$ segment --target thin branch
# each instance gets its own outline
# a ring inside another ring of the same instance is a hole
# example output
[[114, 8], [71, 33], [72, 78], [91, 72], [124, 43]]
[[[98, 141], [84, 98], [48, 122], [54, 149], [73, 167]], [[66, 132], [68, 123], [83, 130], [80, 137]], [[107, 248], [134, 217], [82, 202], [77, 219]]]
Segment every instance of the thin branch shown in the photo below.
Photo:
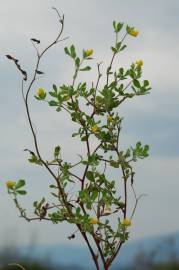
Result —
[[119, 252], [119, 251], [121, 248], [124, 242], [122, 241], [120, 241], [117, 248], [115, 252], [111, 257], [111, 259], [110, 257], [107, 263], [108, 268], [112, 263], [115, 258]]
[[[64, 204], [70, 215], [71, 216], [73, 217], [73, 214], [71, 209], [69, 206], [67, 200], [66, 202], [66, 197], [60, 183], [58, 178], [44, 161], [41, 157], [39, 150], [36, 136], [32, 123], [28, 105], [28, 97], [31, 89], [36, 79], [38, 67], [39, 67], [40, 61], [42, 57], [48, 50], [49, 49], [59, 41], [59, 37], [60, 38], [63, 31], [64, 25], [64, 15], [61, 17], [59, 13], [56, 8], [52, 8], [55, 9], [60, 19], [61, 27], [62, 25], [60, 32], [54, 41], [48, 46], [43, 50], [41, 54], [39, 54], [36, 65], [33, 77], [27, 89], [25, 100], [26, 113], [27, 113], [28, 120], [33, 137], [36, 151], [38, 156], [40, 160], [46, 168], [56, 181], [57, 183], [58, 188]], [[90, 244], [86, 235], [83, 231], [80, 225], [77, 225], [77, 226], [80, 230], [82, 235], [86, 242], [89, 248], [91, 254], [93, 258], [97, 270], [100, 270], [97, 258]]]
[[100, 67], [103, 62], [101, 62], [97, 64], [98, 74], [98, 76], [95, 89], [96, 90], [95, 93], [94, 98], [95, 98], [97, 90], [98, 90], [98, 86], [100, 79], [102, 75], [100, 71]]
[[[109, 79], [109, 73], [112, 67], [114, 59], [118, 52], [116, 51], [115, 51], [112, 56], [112, 57], [109, 67], [107, 69], [107, 80], [106, 84], [108, 87]], [[121, 44], [122, 46], [122, 44], [125, 39], [127, 35], [127, 33], [126, 33], [120, 42]], [[115, 45], [117, 45], [118, 39], [118, 33], [116, 33], [116, 36]]]
[[141, 194], [141, 195], [137, 197], [136, 193], [132, 184], [131, 187], [132, 188], [135, 199], [135, 204], [130, 218], [131, 221], [134, 215], [139, 201], [142, 197], [146, 196], [146, 194]]
[[108, 87], [109, 79], [109, 73], [112, 67], [114, 59], [117, 53], [118, 52], [114, 52], [112, 56], [112, 57], [109, 67], [107, 69], [107, 79], [106, 84]]

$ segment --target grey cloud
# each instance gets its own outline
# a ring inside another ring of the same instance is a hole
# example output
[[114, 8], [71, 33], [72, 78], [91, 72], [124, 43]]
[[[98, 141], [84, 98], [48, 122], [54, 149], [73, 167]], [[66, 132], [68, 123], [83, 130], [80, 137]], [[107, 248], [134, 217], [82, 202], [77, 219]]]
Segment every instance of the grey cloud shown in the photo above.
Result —
[[[0, 96], [1, 104], [0, 108], [1, 136], [1, 149], [0, 153], [2, 162], [1, 179], [16, 178], [24, 177], [28, 179], [29, 195], [28, 200], [34, 199], [43, 193], [41, 187], [45, 182], [46, 188], [49, 181], [48, 176], [39, 171], [34, 167], [29, 168], [25, 161], [26, 157], [22, 151], [22, 149], [33, 144], [24, 113], [24, 109], [20, 92], [20, 77], [13, 66], [4, 58], [4, 54], [11, 53], [19, 58], [23, 65], [30, 73], [30, 66], [34, 64], [34, 52], [29, 40], [32, 36], [41, 38], [44, 45], [56, 35], [56, 17], [50, 6], [55, 6], [66, 14], [65, 35], [70, 36], [69, 40], [52, 50], [43, 61], [41, 67], [46, 73], [36, 84], [33, 91], [40, 86], [50, 89], [53, 82], [60, 84], [64, 82], [69, 82], [69, 76], [72, 76], [72, 68], [70, 60], [63, 54], [63, 47], [73, 42], [79, 49], [93, 47], [97, 58], [105, 61], [110, 59], [110, 46], [115, 37], [112, 28], [112, 20], [116, 19], [133, 25], [141, 31], [138, 39], [128, 39], [129, 49], [117, 60], [117, 64], [126, 64], [137, 57], [144, 57], [144, 76], [152, 82], [153, 90], [149, 96], [141, 97], [122, 106], [120, 111], [124, 118], [121, 140], [125, 146], [133, 145], [138, 140], [151, 145], [151, 158], [136, 166], [137, 175], [136, 188], [139, 193], [149, 193], [148, 197], [140, 204], [134, 225], [133, 237], [137, 237], [161, 232], [161, 218], [163, 223], [162, 232], [177, 230], [178, 218], [176, 214], [178, 202], [177, 192], [178, 184], [178, 139], [179, 135], [178, 122], [178, 76], [177, 47], [178, 37], [176, 33], [179, 21], [177, 11], [179, 7], [179, 2], [172, 0], [146, 1], [141, 0], [135, 1], [129, 0], [121, 1], [115, 0], [111, 2], [107, 0], [99, 1], [80, 1], [62, 0], [44, 1], [44, 0], [25, 2], [21, 0], [7, 0], [1, 2], [0, 23], [3, 27], [2, 32], [0, 75], [0, 83], [1, 87]], [[38, 134], [42, 148], [47, 157], [50, 153], [49, 137], [54, 145], [60, 142], [64, 145], [66, 159], [71, 156], [71, 152], [78, 153], [80, 145], [75, 142], [72, 148], [72, 139], [67, 140], [67, 136], [72, 129], [63, 115], [56, 114], [42, 104], [35, 101], [32, 104], [32, 112], [34, 121], [38, 127]], [[17, 223], [22, 231], [22, 240], [24, 236], [28, 243], [31, 228], [38, 231], [40, 241], [51, 233], [51, 225], [45, 225], [32, 225], [27, 229], [23, 221], [19, 219], [3, 186], [1, 190], [1, 196], [3, 203], [0, 213], [0, 218], [3, 222], [1, 229], [1, 235], [10, 222], [14, 227]], [[169, 213], [171, 208], [175, 217], [173, 224], [169, 224], [166, 209]], [[55, 233], [45, 241], [57, 241]], [[154, 217], [157, 225], [152, 229], [151, 221]], [[47, 121], [53, 123], [52, 129], [48, 128]], [[10, 214], [8, 219], [3, 219], [6, 212]], [[66, 241], [65, 236], [61, 235], [59, 240]], [[66, 225], [60, 228], [67, 233]], [[92, 78], [87, 74], [88, 82]], [[26, 206], [30, 205], [26, 200]], [[92, 77], [97, 74], [91, 73]], [[59, 230], [59, 227], [52, 230]], [[13, 221], [9, 218], [13, 216]]]

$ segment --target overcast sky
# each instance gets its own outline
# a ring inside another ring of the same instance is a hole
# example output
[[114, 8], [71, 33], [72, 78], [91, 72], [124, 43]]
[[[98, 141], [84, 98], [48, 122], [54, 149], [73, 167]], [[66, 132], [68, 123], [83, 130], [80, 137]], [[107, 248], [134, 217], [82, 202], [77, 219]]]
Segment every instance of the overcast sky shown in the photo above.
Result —
[[[64, 37], [69, 36], [68, 40], [60, 44], [49, 52], [42, 62], [41, 69], [45, 71], [45, 76], [35, 84], [34, 92], [39, 86], [49, 90], [53, 83], [59, 85], [65, 82], [70, 83], [73, 73], [71, 62], [64, 54], [63, 47], [73, 43], [80, 49], [89, 48], [94, 48], [94, 63], [99, 62], [109, 63], [111, 55], [110, 48], [114, 40], [112, 25], [113, 20], [122, 21], [137, 28], [141, 34], [136, 38], [127, 38], [128, 47], [115, 64], [127, 66], [137, 59], [144, 59], [144, 78], [149, 80], [152, 86], [151, 94], [134, 100], [123, 105], [121, 113], [124, 118], [122, 134], [123, 144], [129, 146], [140, 140], [150, 145], [150, 158], [140, 162], [136, 166], [136, 190], [138, 194], [144, 193], [148, 195], [142, 199], [137, 210], [132, 229], [131, 239], [160, 234], [165, 234], [179, 230], [179, 217], [178, 213], [179, 195], [179, 127], [178, 123], [179, 117], [179, 78], [178, 74], [179, 66], [179, 37], [178, 33], [179, 23], [179, 0], [110, 0], [75, 1], [71, 0], [33, 0], [29, 1], [15, 0], [0, 0], [0, 121], [1, 125], [0, 142], [0, 177], [1, 181], [0, 190], [0, 244], [5, 244], [18, 238], [18, 243], [28, 243], [33, 236], [40, 243], [67, 243], [67, 238], [69, 231], [69, 225], [53, 225], [40, 222], [29, 224], [19, 218], [11, 199], [7, 194], [5, 186], [6, 180], [23, 178], [27, 179], [28, 195], [24, 200], [25, 206], [29, 207], [33, 201], [47, 194], [47, 186], [51, 181], [48, 174], [40, 168], [32, 166], [27, 162], [27, 155], [21, 150], [34, 147], [24, 111], [24, 107], [20, 91], [21, 82], [20, 77], [15, 68], [3, 55], [10, 54], [19, 59], [23, 67], [30, 72], [35, 62], [35, 52], [30, 42], [30, 37], [38, 37], [44, 45], [53, 39], [57, 30], [57, 17], [51, 7], [55, 6], [61, 12], [65, 14], [65, 26]], [[32, 99], [33, 121], [38, 128], [38, 135], [40, 147], [48, 157], [53, 146], [60, 143], [63, 147], [65, 158], [75, 156], [81, 152], [80, 145], [68, 137], [71, 127], [64, 116], [55, 112], [44, 104]], [[82, 77], [89, 81], [96, 76], [95, 70]], [[80, 239], [74, 242], [80, 244]], [[9, 238], [3, 236], [7, 233]]]

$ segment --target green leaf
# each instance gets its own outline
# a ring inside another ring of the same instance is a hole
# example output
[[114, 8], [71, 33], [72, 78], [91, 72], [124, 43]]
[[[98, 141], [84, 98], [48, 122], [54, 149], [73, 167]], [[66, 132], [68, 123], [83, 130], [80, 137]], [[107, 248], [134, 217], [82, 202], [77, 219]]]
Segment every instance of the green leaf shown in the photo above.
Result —
[[115, 168], [119, 168], [119, 162], [112, 160], [111, 162], [110, 160], [110, 165]]
[[79, 68], [80, 64], [80, 58], [78, 56], [75, 61], [75, 65]]
[[123, 45], [120, 50], [121, 51], [123, 51], [127, 46], [128, 45]]
[[50, 106], [58, 106], [59, 104], [59, 103], [53, 100], [52, 100], [48, 102]]
[[33, 202], [33, 207], [37, 208], [38, 204], [38, 202], [36, 201]]
[[53, 195], [53, 196], [58, 198], [58, 195], [53, 192], [50, 193]]
[[85, 68], [80, 69], [80, 71], [87, 71], [91, 70], [91, 67], [90, 66], [86, 66]]
[[135, 162], [137, 159], [138, 158], [142, 159], [149, 156], [148, 152], [149, 150], [149, 146], [147, 145], [146, 144], [143, 148], [141, 142], [137, 142], [136, 145], [136, 147], [134, 148], [132, 148], [133, 154], [133, 158]]
[[91, 202], [87, 202], [86, 204], [86, 208], [90, 210], [92, 209], [92, 203]]
[[44, 196], [38, 204], [38, 208], [40, 209], [44, 203], [45, 201], [45, 199]]
[[114, 47], [111, 47], [111, 49], [115, 54], [117, 51], [118, 50]]
[[123, 26], [123, 25], [124, 24], [119, 22], [116, 27], [116, 31], [119, 32], [120, 32]]
[[119, 50], [121, 46], [121, 42], [119, 42], [116, 44], [116, 48], [119, 52]]
[[73, 133], [72, 136], [73, 137], [75, 137], [79, 135], [79, 132], [75, 132], [77, 133]]
[[42, 100], [42, 99], [36, 96], [33, 96], [38, 100]]
[[148, 80], [144, 80], [144, 87], [150, 86], [149, 85], [149, 81]]
[[138, 88], [142, 87], [141, 86], [139, 81], [135, 79], [133, 81], [134, 86]]
[[41, 208], [41, 207], [45, 201], [45, 200], [44, 196], [38, 204], [38, 207]]
[[131, 27], [127, 25], [126, 27], [126, 31], [129, 35], [133, 29], [134, 31], [134, 27]]
[[33, 96], [38, 100], [39, 100], [43, 101], [46, 97], [46, 93], [44, 93], [44, 95], [40, 97], [38, 96]]
[[21, 195], [26, 195], [28, 193], [24, 190], [17, 190], [16, 192]]
[[57, 93], [55, 92], [51, 92], [50, 90], [49, 95], [56, 98], [57, 97]]
[[116, 29], [116, 21], [113, 21], [113, 27], [115, 31]]
[[52, 184], [48, 186], [51, 188], [57, 189], [57, 186], [56, 186]]
[[92, 192], [92, 193], [90, 197], [91, 197], [92, 201], [96, 201], [95, 200], [98, 196], [98, 192], [99, 191], [95, 190], [93, 191]]
[[59, 107], [55, 110], [58, 112], [61, 111], [61, 107]]
[[16, 183], [15, 188], [16, 189], [18, 189], [24, 186], [25, 186], [25, 180], [21, 179]]
[[113, 21], [113, 27], [116, 33], [120, 32], [123, 26], [123, 23], [119, 23], [121, 22], [117, 23], [116, 21]]
[[76, 216], [79, 217], [80, 215], [80, 211], [81, 211], [80, 207], [77, 207], [76, 212]]
[[141, 142], [137, 142], [136, 145], [136, 149], [139, 150], [140, 150], [141, 146]]
[[59, 145], [55, 147], [54, 152], [54, 157], [57, 158], [58, 158], [60, 153], [61, 147]]
[[85, 136], [81, 137], [81, 141], [87, 141], [87, 137], [88, 138], [85, 134]]
[[87, 171], [86, 176], [88, 180], [93, 181], [94, 181], [94, 173], [91, 171]]
[[57, 87], [54, 83], [53, 85], [53, 89], [57, 94]]
[[66, 47], [65, 46], [64, 50], [66, 54], [70, 56], [70, 53], [68, 48]]
[[148, 157], [149, 155], [148, 151], [149, 153], [149, 145], [145, 145], [143, 151], [144, 157]]
[[35, 165], [41, 165], [42, 167], [43, 163], [41, 161], [36, 155], [32, 154], [31, 156], [32, 157], [27, 160], [31, 163], [37, 164]]
[[70, 54], [73, 59], [77, 58], [76, 57], [75, 45], [74, 47], [74, 45], [71, 45], [70, 50]]

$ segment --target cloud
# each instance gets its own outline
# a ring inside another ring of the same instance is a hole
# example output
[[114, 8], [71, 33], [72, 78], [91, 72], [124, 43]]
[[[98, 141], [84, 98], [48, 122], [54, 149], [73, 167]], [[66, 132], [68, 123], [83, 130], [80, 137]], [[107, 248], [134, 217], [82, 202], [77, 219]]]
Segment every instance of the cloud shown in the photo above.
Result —
[[[33, 121], [37, 128], [41, 148], [46, 158], [52, 154], [52, 148], [57, 144], [63, 144], [65, 158], [77, 158], [76, 154], [82, 152], [80, 143], [68, 136], [74, 126], [64, 114], [58, 113], [33, 99], [37, 87], [42, 86], [49, 90], [54, 82], [58, 85], [71, 82], [73, 74], [73, 65], [63, 51], [63, 47], [74, 43], [77, 47], [79, 52], [84, 48], [94, 47], [94, 56], [98, 62], [103, 61], [103, 74], [111, 58], [110, 47], [114, 40], [112, 25], [114, 19], [133, 25], [141, 32], [137, 39], [128, 37], [127, 41], [128, 49], [116, 59], [115, 66], [127, 65], [139, 58], [144, 59], [144, 77], [150, 81], [153, 88], [150, 95], [137, 98], [121, 106], [120, 112], [124, 117], [121, 141], [124, 148], [133, 145], [139, 140], [151, 145], [151, 158], [136, 165], [136, 189], [138, 193], [148, 193], [149, 195], [142, 200], [136, 213], [136, 218], [134, 222], [133, 237], [138, 237], [177, 230], [178, 218], [176, 214], [178, 202], [178, 185], [177, 178], [179, 173], [178, 168], [178, 102], [179, 98], [178, 85], [178, 62], [177, 58], [178, 52], [178, 13], [179, 1], [145, 1], [141, 0], [135, 1], [128, 0], [124, 1], [113, 0], [110, 4], [108, 0], [85, 2], [81, 0], [77, 2], [68, 0], [56, 1], [43, 0], [27, 2], [20, 0], [6, 0], [1, 3], [0, 17], [1, 33], [1, 50], [0, 81], [1, 88], [0, 95], [1, 104], [0, 108], [1, 138], [0, 149], [2, 186], [6, 179], [25, 177], [28, 181], [28, 186], [31, 195], [24, 200], [25, 205], [30, 206], [30, 201], [46, 193], [49, 181], [49, 176], [26, 163], [27, 156], [22, 150], [26, 148], [33, 148], [33, 143], [24, 112], [24, 106], [22, 102], [20, 76], [13, 65], [3, 56], [8, 53], [18, 57], [23, 67], [28, 70], [28, 75], [31, 76], [31, 69], [35, 64], [35, 52], [30, 43], [30, 37], [41, 38], [43, 47], [56, 36], [57, 30], [57, 17], [50, 6], [55, 6], [66, 15], [65, 31], [64, 36], [70, 36], [70, 39], [61, 44], [48, 53], [41, 65], [41, 69], [45, 71], [45, 76], [38, 80], [32, 90], [31, 107]], [[1, 191], [2, 202], [0, 214], [2, 235], [8, 224], [19, 227], [21, 232], [21, 241], [29, 241], [31, 230], [37, 230], [39, 235], [39, 241], [59, 241], [56, 236], [59, 228], [55, 227], [52, 234], [51, 225], [44, 225], [38, 224], [26, 226], [24, 222], [19, 219], [3, 187]], [[90, 82], [97, 75], [95, 69], [97, 65], [93, 62], [94, 71], [78, 78], [86, 81]], [[64, 235], [69, 234], [65, 224], [61, 229], [60, 240], [67, 241]], [[173, 224], [168, 220], [168, 214], [172, 210]], [[150, 225], [155, 219], [155, 226]]]

